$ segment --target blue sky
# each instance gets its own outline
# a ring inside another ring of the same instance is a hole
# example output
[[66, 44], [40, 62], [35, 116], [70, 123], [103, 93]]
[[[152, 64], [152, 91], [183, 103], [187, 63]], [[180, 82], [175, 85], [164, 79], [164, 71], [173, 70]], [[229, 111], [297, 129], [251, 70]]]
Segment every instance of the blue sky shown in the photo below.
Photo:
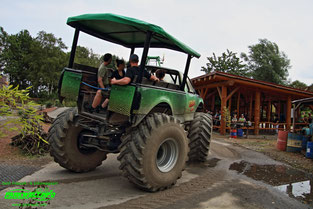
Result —
[[[200, 59], [192, 59], [190, 77], [201, 75], [200, 67], [205, 65], [207, 56], [211, 56], [213, 52], [220, 54], [228, 49], [237, 53], [249, 51], [247, 46], [258, 43], [259, 38], [265, 38], [278, 44], [280, 50], [285, 52], [290, 60], [292, 66], [289, 72], [291, 80], [300, 80], [308, 84], [313, 84], [313, 0], [300, 0], [296, 1], [288, 0], [253, 0], [222, 0], [216, 1], [206, 0], [190, 1], [182, 0], [160, 1], [140, 0], [101, 0], [78, 0], [74, 1], [64, 0], [45, 1], [33, 0], [1, 0], [0, 17], [0, 25], [9, 33], [16, 33], [23, 29], [27, 29], [34, 36], [41, 30], [53, 33], [64, 41], [69, 48], [71, 46], [74, 30], [65, 24], [67, 17], [88, 13], [113, 13], [137, 18], [161, 26], [168, 32], [197, 51], [202, 55]], [[101, 41], [86, 35], [81, 35], [79, 44], [91, 48], [97, 53], [102, 54], [108, 52], [127, 58], [129, 53], [128, 49]], [[165, 55], [165, 66], [171, 67], [183, 70], [186, 58], [184, 54], [167, 50], [152, 49], [149, 55]]]

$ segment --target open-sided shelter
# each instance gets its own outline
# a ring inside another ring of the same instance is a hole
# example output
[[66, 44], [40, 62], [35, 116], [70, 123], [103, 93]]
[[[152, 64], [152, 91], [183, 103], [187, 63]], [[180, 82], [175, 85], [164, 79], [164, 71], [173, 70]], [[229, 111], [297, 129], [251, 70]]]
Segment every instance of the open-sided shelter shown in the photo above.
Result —
[[228, 112], [236, 112], [237, 115], [244, 114], [247, 120], [251, 121], [252, 126], [244, 128], [254, 130], [254, 134], [258, 135], [261, 130], [273, 130], [277, 129], [277, 124], [279, 125], [279, 129], [290, 130], [292, 113], [291, 114], [292, 105], [292, 101], [310, 97], [313, 97], [313, 92], [306, 91], [276, 84], [252, 79], [245, 77], [230, 74], [221, 72], [214, 72], [212, 73], [203, 75], [192, 79], [193, 85], [200, 95], [204, 100], [206, 109], [214, 112], [221, 110], [222, 118], [219, 125], [214, 128], [218, 128], [221, 134], [225, 134], [227, 129], [231, 129], [229, 125], [227, 125], [226, 114]]

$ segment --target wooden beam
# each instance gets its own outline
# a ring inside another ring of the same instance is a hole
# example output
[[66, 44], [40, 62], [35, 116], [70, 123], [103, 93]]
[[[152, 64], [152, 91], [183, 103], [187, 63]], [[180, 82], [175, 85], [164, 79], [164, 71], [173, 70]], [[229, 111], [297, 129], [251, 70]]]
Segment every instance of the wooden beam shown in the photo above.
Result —
[[288, 96], [286, 110], [286, 124], [287, 122], [286, 127], [286, 128], [289, 132], [290, 131], [291, 123], [291, 106], [292, 108], [291, 103], [291, 96]]
[[227, 88], [226, 86], [222, 86], [221, 99], [221, 119], [220, 124], [221, 122], [220, 130], [220, 134], [225, 135], [226, 131], [226, 104], [227, 92]]
[[249, 121], [252, 121], [252, 107], [253, 99], [253, 95], [251, 95], [250, 98], [249, 111]]
[[196, 89], [209, 88], [222, 87], [220, 86], [226, 85], [228, 81], [216, 81], [214, 82], [205, 84], [197, 86], [195, 86]]
[[235, 82], [234, 80], [225, 80], [227, 81], [223, 80], [225, 81], [214, 81], [213, 83], [213, 81], [210, 83], [204, 84], [197, 86], [195, 86], [195, 89], [210, 88], [212, 88], [224, 86], [232, 86], [236, 83]]
[[[266, 111], [267, 117], [267, 122], [270, 122], [271, 113], [270, 115], [271, 111], [270, 112], [271, 108], [270, 105], [271, 107], [271, 102], [269, 99], [267, 106], [267, 113]], [[269, 128], [269, 124], [267, 124], [267, 128]]]
[[215, 91], [213, 96], [212, 94], [211, 107], [211, 111], [214, 112], [215, 108], [215, 93], [216, 93]]
[[255, 93], [255, 100], [254, 111], [255, 109], [254, 114], [254, 121], [255, 125], [254, 130], [254, 134], [257, 135], [259, 134], [259, 130], [260, 114], [260, 93], [261, 92], [257, 91]]
[[222, 97], [221, 91], [220, 87], [216, 87], [219, 94], [220, 100]]
[[232, 98], [230, 96], [230, 99], [228, 101], [228, 107], [230, 114], [231, 112], [231, 108], [232, 102]]
[[208, 88], [207, 87], [203, 93], [202, 97], [203, 99], [206, 98], [207, 92], [208, 92]]
[[[230, 114], [231, 114], [232, 108], [231, 109], [232, 103], [232, 99], [231, 97], [228, 101], [228, 109]], [[227, 101], [226, 100], [226, 102], [227, 102]], [[231, 118], [230, 117], [230, 119], [231, 119]]]
[[207, 95], [206, 96], [205, 98], [208, 98], [212, 96], [213, 95], [215, 95], [217, 90], [215, 88], [215, 90]]
[[241, 93], [239, 92], [238, 91], [237, 104], [237, 114], [238, 118], [240, 114], [240, 97]]
[[276, 114], [278, 115], [278, 119], [281, 123], [280, 119], [281, 109], [281, 101], [279, 101], [278, 104], [277, 109], [277, 113]]
[[240, 88], [241, 87], [237, 87], [227, 96], [226, 100], [229, 100], [232, 96], [233, 94], [237, 92]]
[[[235, 80], [237, 86], [237, 84], [240, 84], [245, 85], [251, 87], [253, 87], [264, 90], [264, 91], [267, 90], [271, 92], [275, 92], [280, 94], [282, 97], [282, 94], [286, 95], [290, 95], [302, 97], [304, 98], [311, 97], [313, 96], [313, 93], [311, 92], [305, 92], [301, 90], [293, 89], [287, 88], [289, 87], [284, 87], [273, 84], [264, 84], [264, 82], [256, 80], [249, 80], [233, 78], [228, 78]], [[226, 77], [217, 75], [216, 78], [217, 79], [224, 79], [225, 81], [225, 78]]]

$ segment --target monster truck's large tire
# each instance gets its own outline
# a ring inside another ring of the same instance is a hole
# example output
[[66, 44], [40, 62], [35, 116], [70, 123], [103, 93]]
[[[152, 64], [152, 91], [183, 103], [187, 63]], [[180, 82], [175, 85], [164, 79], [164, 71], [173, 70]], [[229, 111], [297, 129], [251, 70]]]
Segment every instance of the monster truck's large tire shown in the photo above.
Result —
[[212, 116], [208, 114], [204, 113], [195, 113], [195, 116], [193, 121], [191, 122], [190, 127], [188, 131], [188, 137], [190, 141], [189, 144], [190, 151], [188, 154], [189, 158], [189, 162], [204, 162], [206, 159], [208, 155], [209, 151], [213, 125]]
[[186, 162], [188, 158], [188, 139], [184, 130], [177, 119], [174, 118], [165, 114], [157, 113], [147, 116], [141, 123], [122, 138], [121, 152], [117, 159], [121, 162], [120, 168], [124, 176], [128, 178], [130, 182], [134, 183], [135, 185], [144, 190], [153, 192], [166, 189], [174, 185], [181, 176]]
[[76, 172], [86, 172], [92, 170], [101, 165], [102, 161], [106, 159], [106, 153], [99, 151], [94, 148], [83, 149], [78, 147], [78, 142], [80, 134], [85, 131], [82, 127], [78, 126], [74, 126], [73, 122], [77, 114], [77, 108], [72, 108], [63, 112], [57, 116], [49, 130], [48, 134], [48, 138], [50, 146], [50, 154], [59, 165], [69, 170]]

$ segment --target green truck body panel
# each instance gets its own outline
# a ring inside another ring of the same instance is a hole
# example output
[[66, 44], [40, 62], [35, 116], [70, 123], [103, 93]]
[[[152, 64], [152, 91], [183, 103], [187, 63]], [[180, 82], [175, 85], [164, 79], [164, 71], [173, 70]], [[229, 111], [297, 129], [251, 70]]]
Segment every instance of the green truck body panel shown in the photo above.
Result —
[[[153, 108], [162, 103], [165, 103], [169, 105], [172, 111], [172, 114], [178, 118], [182, 121], [188, 121], [193, 120], [194, 113], [201, 102], [203, 103], [202, 98], [195, 94], [185, 93], [185, 92], [159, 88], [153, 88], [153, 86], [142, 86], [140, 85], [137, 90], [141, 96], [139, 110], [133, 110], [133, 115], [147, 115]], [[121, 86], [113, 85], [111, 91], [110, 95], [109, 110], [115, 112], [125, 115], [130, 116], [131, 108], [135, 92], [135, 86]]]
[[[136, 89], [135, 85], [124, 85], [126, 86], [113, 85], [110, 94], [108, 110], [124, 115], [129, 116], [132, 114], [139, 115], [141, 119], [145, 117], [153, 108], [162, 103], [168, 104], [171, 109], [173, 116], [177, 117], [181, 122], [189, 121], [193, 120], [194, 114], [198, 107], [200, 103], [203, 103], [203, 99], [196, 94], [181, 91], [158, 87], [146, 85], [138, 85], [137, 90], [140, 96], [140, 99], [135, 97]], [[64, 71], [62, 82], [61, 92], [61, 96], [67, 98], [77, 100], [78, 97], [82, 79], [82, 74], [78, 72]], [[141, 102], [138, 109], [134, 109], [131, 113], [133, 102]], [[137, 101], [132, 100], [137, 99]]]
[[202, 98], [195, 94], [186, 93], [181, 91], [174, 91], [167, 89], [159, 89], [148, 87], [142, 87], [137, 90], [141, 93], [141, 101], [139, 110], [135, 111], [134, 110], [134, 114], [143, 115], [147, 114], [156, 106], [161, 103], [167, 103], [171, 108], [172, 114], [178, 118], [183, 122], [193, 120], [194, 113], [199, 105], [202, 101]]
[[111, 89], [110, 96], [109, 100], [110, 98], [108, 109], [111, 111], [125, 115], [130, 116], [132, 104], [135, 92], [136, 87], [135, 86], [127, 85], [125, 86], [113, 85]]
[[79, 92], [82, 78], [82, 74], [69, 71], [64, 71], [62, 82], [62, 86], [61, 89], [60, 94], [62, 97], [74, 100], [78, 100], [77, 99]]

